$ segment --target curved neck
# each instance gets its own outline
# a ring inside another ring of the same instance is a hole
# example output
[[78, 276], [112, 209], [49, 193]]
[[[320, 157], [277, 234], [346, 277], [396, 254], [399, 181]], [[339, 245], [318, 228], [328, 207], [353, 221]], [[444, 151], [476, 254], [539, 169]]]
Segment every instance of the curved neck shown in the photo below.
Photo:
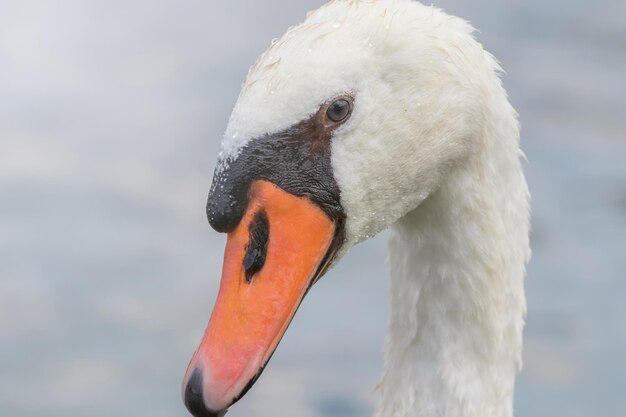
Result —
[[513, 111], [504, 97], [499, 123], [493, 123], [485, 134], [485, 148], [453, 171], [441, 187], [417, 208], [394, 225], [390, 242], [391, 291], [390, 326], [385, 348], [385, 368], [380, 389], [381, 402], [376, 414], [381, 417], [511, 417], [515, 374], [521, 365], [522, 330], [526, 308], [523, 285], [525, 266], [530, 254], [528, 242], [529, 221], [528, 192], [519, 161], [518, 130]]

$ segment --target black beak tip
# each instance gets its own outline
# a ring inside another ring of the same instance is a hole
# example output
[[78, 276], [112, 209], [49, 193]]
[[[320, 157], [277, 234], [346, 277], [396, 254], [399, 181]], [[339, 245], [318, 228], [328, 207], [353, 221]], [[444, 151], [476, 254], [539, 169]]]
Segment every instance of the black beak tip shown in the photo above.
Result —
[[184, 403], [189, 412], [195, 417], [222, 417], [226, 414], [227, 410], [214, 411], [207, 408], [203, 398], [203, 379], [201, 369], [195, 368], [185, 388], [184, 397]]

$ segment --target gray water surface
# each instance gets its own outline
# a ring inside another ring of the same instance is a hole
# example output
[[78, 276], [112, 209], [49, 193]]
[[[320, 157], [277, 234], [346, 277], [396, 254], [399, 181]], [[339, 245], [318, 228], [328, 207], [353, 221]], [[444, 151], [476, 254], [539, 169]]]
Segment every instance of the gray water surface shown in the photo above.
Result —
[[[220, 138], [247, 68], [268, 45], [321, 1], [207, 1], [0, 0], [0, 417], [186, 416], [179, 394], [183, 372], [208, 320], [218, 285], [224, 237], [208, 229], [203, 209]], [[503, 79], [522, 121], [525, 168], [533, 197], [533, 258], [528, 269], [527, 289], [529, 312], [525, 336], [525, 367], [518, 380], [515, 405], [517, 417], [593, 417], [626, 415], [626, 307], [626, 1], [513, 1], [503, 2], [444, 0], [436, 4], [471, 21], [481, 30], [477, 37], [499, 58], [507, 73]], [[310, 293], [259, 383], [230, 411], [229, 416], [354, 417], [372, 415], [372, 394], [381, 370], [380, 354], [387, 321], [386, 237], [385, 233], [353, 249]]]

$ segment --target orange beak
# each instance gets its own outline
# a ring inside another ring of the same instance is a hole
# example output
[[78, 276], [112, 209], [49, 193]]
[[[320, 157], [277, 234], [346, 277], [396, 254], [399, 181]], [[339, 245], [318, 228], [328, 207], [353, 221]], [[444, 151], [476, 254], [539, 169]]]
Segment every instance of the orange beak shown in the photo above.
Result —
[[224, 410], [243, 395], [256, 379], [276, 348], [307, 291], [325, 267], [325, 261], [335, 234], [335, 224], [320, 208], [305, 197], [297, 197], [266, 181], [255, 181], [250, 188], [247, 209], [238, 226], [228, 234], [219, 294], [203, 338], [188, 367], [183, 384], [186, 405], [194, 415], [220, 415], [217, 411]]

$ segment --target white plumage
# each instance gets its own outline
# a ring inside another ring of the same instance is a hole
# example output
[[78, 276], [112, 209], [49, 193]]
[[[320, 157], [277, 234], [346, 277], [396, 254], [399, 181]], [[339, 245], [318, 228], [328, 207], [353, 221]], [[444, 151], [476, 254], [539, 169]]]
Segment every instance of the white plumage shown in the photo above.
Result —
[[223, 140], [221, 163], [225, 164], [252, 138], [284, 129], [311, 115], [327, 100], [346, 91], [356, 96], [352, 118], [335, 132], [332, 145], [332, 166], [341, 191], [341, 203], [347, 214], [345, 250], [391, 225], [390, 257], [391, 281], [391, 318], [385, 348], [385, 363], [376, 415], [382, 417], [511, 417], [515, 374], [520, 367], [525, 307], [523, 279], [529, 255], [529, 196], [520, 163], [518, 122], [498, 76], [499, 66], [472, 36], [473, 30], [467, 22], [411, 0], [334, 0], [308, 15], [305, 22], [292, 28], [263, 54], [249, 72]]

